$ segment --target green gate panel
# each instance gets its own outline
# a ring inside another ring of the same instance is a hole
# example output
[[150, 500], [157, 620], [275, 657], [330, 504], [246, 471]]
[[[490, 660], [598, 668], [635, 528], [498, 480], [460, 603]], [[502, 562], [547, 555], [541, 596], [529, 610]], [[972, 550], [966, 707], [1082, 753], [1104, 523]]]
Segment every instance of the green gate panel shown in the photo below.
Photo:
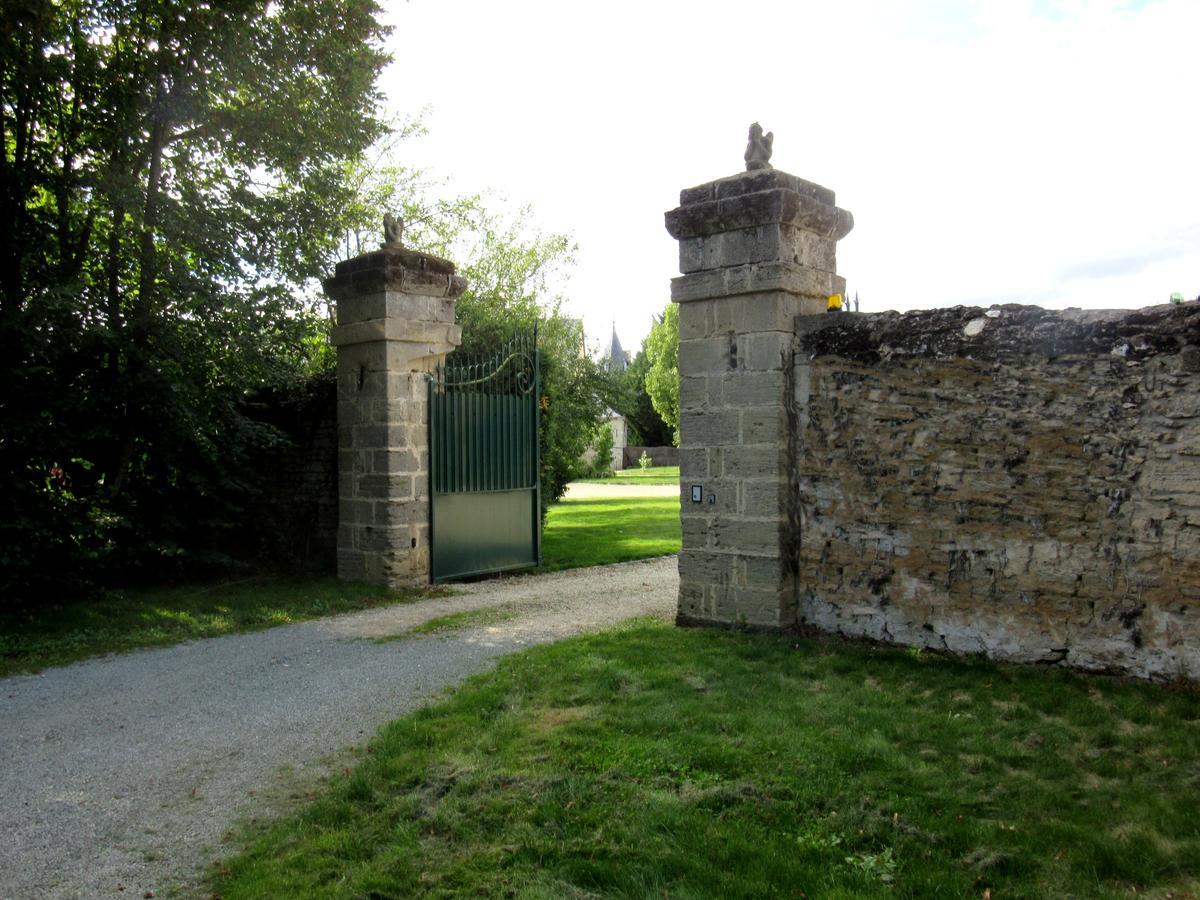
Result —
[[465, 357], [455, 353], [433, 373], [429, 386], [430, 531], [432, 580], [436, 582], [538, 565], [541, 560], [539, 461], [538, 445], [540, 377], [536, 330], [533, 335], [519, 336], [485, 357]]
[[432, 565], [434, 581], [441, 581], [537, 565], [537, 529], [539, 522], [536, 490], [516, 490], [507, 491], [434, 494], [432, 500]]

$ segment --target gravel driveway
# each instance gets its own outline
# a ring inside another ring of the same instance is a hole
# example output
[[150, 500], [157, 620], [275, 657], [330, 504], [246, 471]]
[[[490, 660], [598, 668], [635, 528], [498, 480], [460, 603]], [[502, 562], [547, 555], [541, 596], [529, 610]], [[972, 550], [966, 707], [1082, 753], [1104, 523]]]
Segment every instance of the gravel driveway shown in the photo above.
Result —
[[[0, 898], [122, 898], [191, 893], [204, 864], [220, 854], [218, 841], [236, 820], [281, 809], [289, 793], [302, 793], [332, 766], [343, 764], [346, 748], [364, 742], [383, 724], [431, 700], [507, 653], [641, 615], [669, 618], [674, 612], [677, 586], [676, 557], [457, 586], [455, 595], [273, 629], [84, 662], [34, 675], [0, 679]], [[378, 643], [432, 617], [497, 605], [517, 614], [504, 623], [435, 636]]]

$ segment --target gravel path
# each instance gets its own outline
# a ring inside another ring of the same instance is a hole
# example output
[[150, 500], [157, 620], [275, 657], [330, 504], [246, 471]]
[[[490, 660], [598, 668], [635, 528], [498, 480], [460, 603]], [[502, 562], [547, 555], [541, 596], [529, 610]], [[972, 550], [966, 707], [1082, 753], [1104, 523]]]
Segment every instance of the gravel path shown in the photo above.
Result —
[[[219, 839], [236, 820], [281, 809], [289, 793], [302, 792], [383, 724], [435, 698], [506, 653], [642, 615], [670, 617], [676, 608], [676, 557], [457, 586], [455, 595], [273, 629], [79, 663], [35, 675], [0, 679], [0, 898], [125, 898], [193, 892], [199, 872], [217, 854]], [[398, 634], [431, 617], [497, 605], [516, 614], [510, 621], [441, 635], [380, 643], [373, 639]]]

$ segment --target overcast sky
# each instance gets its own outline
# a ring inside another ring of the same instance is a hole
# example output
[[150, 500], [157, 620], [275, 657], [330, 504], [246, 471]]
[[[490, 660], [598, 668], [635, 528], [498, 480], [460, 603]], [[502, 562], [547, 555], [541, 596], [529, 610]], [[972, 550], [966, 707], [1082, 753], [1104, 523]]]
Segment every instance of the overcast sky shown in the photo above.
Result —
[[706, 2], [702, 0], [581, 3], [522, 0], [385, 0], [395, 60], [381, 82], [392, 111], [412, 115], [428, 105], [428, 135], [403, 146], [407, 163], [448, 179], [454, 192], [497, 191], [512, 209], [529, 203], [541, 229], [572, 234], [580, 249], [565, 291], [571, 312], [584, 318], [592, 344], [607, 339], [613, 321], [626, 348], [636, 350], [678, 275], [676, 242], [665, 233], [662, 213], [678, 205], [679, 189], [742, 171], [747, 125], [756, 120], [775, 134], [774, 167], [829, 187], [855, 216], [856, 227], [839, 245], [839, 270], [867, 311], [1017, 301], [1052, 307], [1134, 307], [1165, 302], [1172, 291], [1200, 295], [1200, 63], [1200, 0], [920, 0], [916, 2]]

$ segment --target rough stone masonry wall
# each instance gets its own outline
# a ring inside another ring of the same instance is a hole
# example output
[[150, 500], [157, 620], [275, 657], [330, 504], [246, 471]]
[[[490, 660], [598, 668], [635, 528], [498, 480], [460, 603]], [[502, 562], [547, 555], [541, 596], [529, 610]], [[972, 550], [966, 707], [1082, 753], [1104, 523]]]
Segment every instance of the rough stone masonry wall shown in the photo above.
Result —
[[798, 622], [834, 632], [926, 647], [1160, 678], [1200, 678], [1200, 306], [1192, 304], [1127, 312], [1049, 312], [1032, 307], [958, 308], [905, 314], [805, 316], [797, 320], [794, 423], [791, 439], [799, 503]]

